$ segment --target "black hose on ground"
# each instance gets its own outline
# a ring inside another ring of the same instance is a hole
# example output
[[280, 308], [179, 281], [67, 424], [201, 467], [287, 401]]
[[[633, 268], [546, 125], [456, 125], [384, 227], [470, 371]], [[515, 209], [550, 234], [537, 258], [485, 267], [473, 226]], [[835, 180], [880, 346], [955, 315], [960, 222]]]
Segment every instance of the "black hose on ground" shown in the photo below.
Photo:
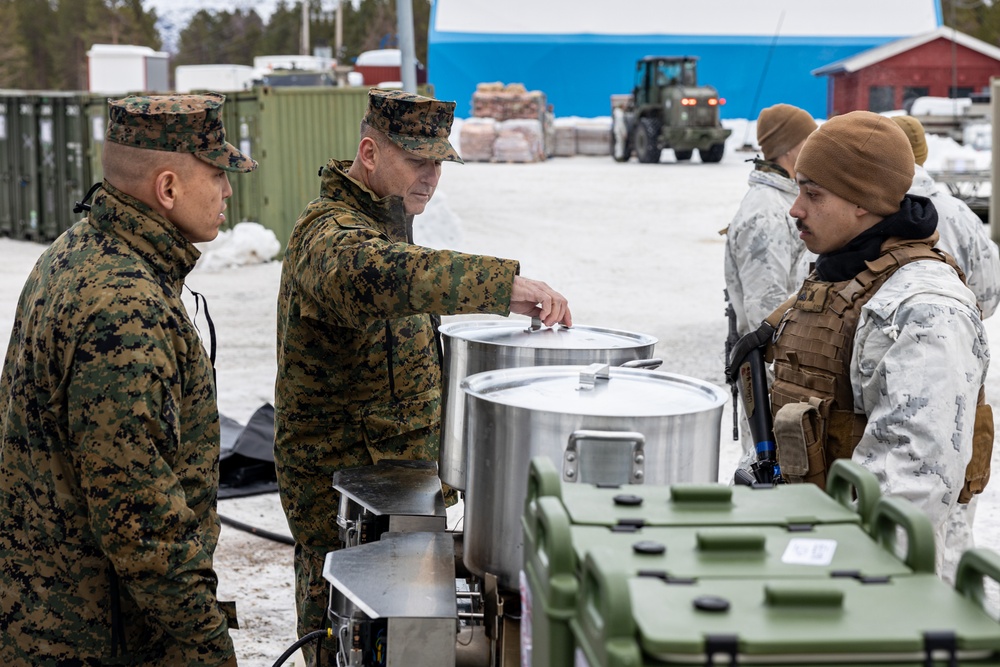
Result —
[[255, 535], [281, 543], [291, 545], [295, 544], [294, 539], [288, 536], [264, 530], [238, 521], [220, 514], [218, 514], [221, 523]]
[[297, 650], [314, 639], [320, 639], [333, 636], [332, 629], [323, 629], [314, 631], [302, 637], [288, 648], [273, 664], [272, 667], [281, 667], [287, 659], [291, 657]]

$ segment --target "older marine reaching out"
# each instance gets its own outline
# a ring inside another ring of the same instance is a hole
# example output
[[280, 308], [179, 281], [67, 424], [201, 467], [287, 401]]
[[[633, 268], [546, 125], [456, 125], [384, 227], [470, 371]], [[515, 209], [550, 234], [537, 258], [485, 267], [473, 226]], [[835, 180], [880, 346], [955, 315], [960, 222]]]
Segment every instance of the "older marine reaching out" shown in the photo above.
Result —
[[[398, 91], [371, 89], [355, 160], [330, 160], [320, 171], [320, 196], [307, 206], [293, 229], [285, 255], [278, 301], [278, 372], [275, 390], [276, 427], [275, 456], [282, 503], [295, 541], [296, 598], [299, 636], [325, 627], [328, 590], [322, 571], [326, 553], [342, 547], [335, 527], [339, 500], [331, 485], [332, 473], [343, 468], [376, 463], [381, 459], [438, 459], [442, 386], [441, 354], [436, 334], [437, 316], [462, 313], [520, 314], [540, 318], [546, 325], [573, 324], [567, 299], [543, 282], [522, 277], [516, 260], [422, 247], [413, 243], [412, 222], [435, 194], [444, 161], [463, 162], [448, 139], [456, 104]], [[322, 652], [321, 664], [334, 665], [333, 644]], [[314, 645], [303, 647], [310, 665], [314, 663]]]

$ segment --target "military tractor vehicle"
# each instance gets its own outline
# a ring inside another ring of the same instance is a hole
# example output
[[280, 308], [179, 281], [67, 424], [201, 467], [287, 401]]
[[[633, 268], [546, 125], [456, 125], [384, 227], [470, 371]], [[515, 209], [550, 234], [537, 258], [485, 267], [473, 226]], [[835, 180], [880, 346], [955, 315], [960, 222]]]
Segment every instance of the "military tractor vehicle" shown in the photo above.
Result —
[[658, 163], [663, 148], [672, 148], [678, 161], [689, 160], [696, 148], [703, 163], [718, 163], [723, 157], [725, 141], [732, 131], [721, 127], [719, 107], [725, 103], [713, 86], [697, 85], [697, 57], [678, 57], [648, 56], [637, 61], [635, 86], [631, 95], [612, 95], [612, 122], [611, 153], [617, 162], [627, 162], [634, 152], [641, 163]]

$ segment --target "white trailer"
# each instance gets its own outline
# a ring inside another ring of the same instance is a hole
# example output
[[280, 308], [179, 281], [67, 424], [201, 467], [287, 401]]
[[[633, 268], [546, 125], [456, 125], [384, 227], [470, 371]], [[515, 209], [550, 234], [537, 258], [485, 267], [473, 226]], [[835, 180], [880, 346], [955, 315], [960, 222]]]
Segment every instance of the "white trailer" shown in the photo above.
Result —
[[175, 68], [175, 80], [174, 91], [181, 93], [188, 93], [194, 91], [210, 91], [225, 92], [246, 90], [251, 87], [254, 76], [254, 68], [250, 66], [231, 64], [208, 64], [204, 65], [183, 65]]
[[161, 92], [169, 90], [168, 62], [169, 54], [165, 52], [158, 52], [147, 46], [103, 44], [94, 44], [88, 52], [89, 91], [105, 94], [121, 94], [137, 92]]

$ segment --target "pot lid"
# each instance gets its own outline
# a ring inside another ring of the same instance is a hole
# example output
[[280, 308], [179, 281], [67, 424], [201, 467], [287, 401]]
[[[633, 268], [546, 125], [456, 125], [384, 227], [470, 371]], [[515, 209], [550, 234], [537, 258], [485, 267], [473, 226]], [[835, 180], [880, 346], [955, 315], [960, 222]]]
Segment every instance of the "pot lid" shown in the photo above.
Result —
[[728, 399], [728, 393], [716, 385], [698, 379], [666, 372], [615, 367], [600, 363], [587, 366], [536, 366], [489, 371], [468, 376], [461, 384], [468, 395], [490, 402], [533, 411], [612, 417], [659, 417], [699, 413], [722, 407]]
[[537, 319], [529, 320], [480, 320], [446, 323], [439, 328], [442, 335], [473, 342], [508, 347], [548, 349], [624, 349], [656, 345], [657, 339], [649, 335], [605, 328], [576, 325], [569, 327], [558, 325], [552, 328], [541, 326]]

